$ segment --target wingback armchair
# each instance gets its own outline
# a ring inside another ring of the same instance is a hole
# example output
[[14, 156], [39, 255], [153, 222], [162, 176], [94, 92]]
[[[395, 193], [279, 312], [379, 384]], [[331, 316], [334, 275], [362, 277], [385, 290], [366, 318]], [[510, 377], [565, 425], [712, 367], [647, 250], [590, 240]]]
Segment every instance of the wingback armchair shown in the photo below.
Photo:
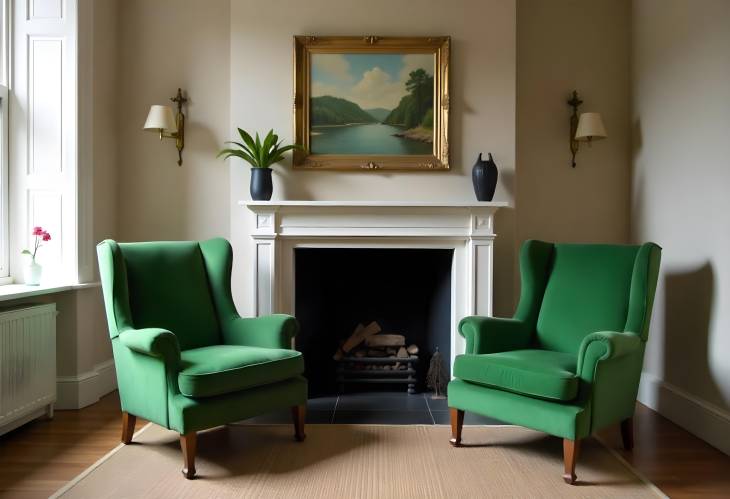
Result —
[[303, 441], [307, 382], [301, 375], [304, 368], [302, 354], [290, 348], [291, 342], [298, 329], [297, 321], [288, 315], [273, 315], [255, 318], [241, 318], [236, 311], [231, 294], [232, 251], [228, 242], [222, 238], [199, 242], [166, 242], [120, 243], [110, 240], [100, 243], [97, 248], [105, 308], [112, 345], [122, 409], [122, 441], [127, 444], [131, 442], [137, 416], [179, 432], [184, 461], [183, 474], [188, 479], [195, 475], [196, 432], [286, 407], [292, 410], [296, 438]]
[[448, 402], [451, 414], [452, 445], [460, 446], [464, 411], [470, 411], [541, 431], [563, 438], [565, 481], [571, 485], [576, 481], [575, 466], [580, 440], [607, 426], [620, 423], [624, 447], [633, 448], [632, 422], [660, 262], [661, 248], [652, 242], [639, 246], [556, 244], [532, 240], [524, 243], [520, 251], [521, 297], [513, 319], [468, 316], [459, 323], [459, 331], [466, 341], [466, 353], [456, 357], [453, 370], [454, 380], [448, 385]]

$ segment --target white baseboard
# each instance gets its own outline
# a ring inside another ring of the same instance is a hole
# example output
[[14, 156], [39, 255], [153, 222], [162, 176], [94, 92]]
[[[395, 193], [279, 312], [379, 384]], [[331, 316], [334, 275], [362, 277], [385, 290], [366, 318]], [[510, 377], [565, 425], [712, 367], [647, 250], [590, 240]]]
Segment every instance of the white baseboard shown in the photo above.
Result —
[[670, 383], [666, 382], [652, 374], [644, 372], [641, 376], [638, 398], [639, 401], [726, 454], [730, 456], [730, 412], [713, 404], [707, 402]]
[[104, 395], [109, 393], [117, 388], [117, 384], [113, 358], [96, 365], [93, 370], [74, 376], [57, 376], [57, 400], [55, 405], [56, 409], [79, 409], [95, 403]]

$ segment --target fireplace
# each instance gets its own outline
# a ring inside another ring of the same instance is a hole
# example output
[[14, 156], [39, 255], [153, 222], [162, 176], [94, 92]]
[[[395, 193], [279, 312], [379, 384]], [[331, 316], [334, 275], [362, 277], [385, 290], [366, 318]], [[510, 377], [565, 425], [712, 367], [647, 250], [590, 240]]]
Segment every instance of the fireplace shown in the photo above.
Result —
[[383, 248], [296, 248], [295, 253], [295, 313], [302, 327], [294, 346], [303, 352], [311, 395], [325, 395], [361, 390], [422, 391], [430, 358], [438, 350], [447, 363], [450, 357], [451, 341], [451, 294], [453, 249]]
[[[284, 313], [297, 315], [303, 326], [302, 334], [293, 346], [309, 349], [308, 343], [319, 335], [334, 342], [350, 335], [359, 322], [382, 321], [383, 332], [421, 334], [414, 311], [399, 315], [389, 311], [387, 303], [380, 303], [379, 295], [397, 294], [399, 310], [419, 308], [409, 298], [405, 302], [397, 290], [402, 283], [388, 281], [388, 290], [377, 283], [391, 278], [379, 269], [396, 260], [404, 262], [396, 270], [408, 271], [408, 259], [401, 256], [414, 254], [421, 272], [429, 255], [438, 255], [437, 259], [450, 262], [448, 278], [443, 270], [435, 272], [451, 285], [439, 288], [437, 303], [430, 309], [439, 316], [433, 324], [445, 324], [442, 316], [447, 316], [448, 326], [428, 334], [423, 349], [431, 353], [437, 342], [449, 372], [455, 356], [464, 352], [465, 345], [457, 330], [458, 320], [467, 315], [492, 315], [494, 212], [507, 203], [493, 202], [272, 201], [242, 201], [254, 217], [252, 234], [254, 282], [251, 307], [257, 315]], [[315, 278], [300, 273], [302, 262], [308, 259], [320, 262], [315, 267], [327, 279], [332, 278], [334, 265], [351, 273], [370, 268], [367, 278], [348, 279], [348, 291], [367, 298], [373, 307], [361, 302], [345, 303], [348, 312], [346, 316], [327, 308], [327, 297]], [[321, 354], [309, 353], [308, 358], [332, 358], [332, 345], [328, 343]], [[314, 383], [326, 390], [332, 383], [323, 381]], [[419, 355], [419, 369], [424, 369], [426, 359]], [[308, 285], [301, 285], [299, 278], [311, 281]], [[435, 264], [444, 270], [447, 264]]]

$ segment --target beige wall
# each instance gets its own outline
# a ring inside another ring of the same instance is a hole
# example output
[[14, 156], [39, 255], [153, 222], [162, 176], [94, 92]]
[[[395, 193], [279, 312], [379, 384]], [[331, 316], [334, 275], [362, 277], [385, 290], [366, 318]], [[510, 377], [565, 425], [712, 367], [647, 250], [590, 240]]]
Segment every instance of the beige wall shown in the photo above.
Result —
[[[93, 243], [109, 238], [117, 237], [118, 200], [117, 196], [118, 170], [117, 145], [118, 87], [117, 82], [118, 28], [119, 0], [93, 0], [93, 24], [92, 51], [93, 77], [92, 88], [93, 122], [92, 173], [93, 177], [92, 220]], [[105, 316], [102, 307], [101, 288], [95, 288], [60, 294], [50, 297], [50, 301], [56, 300], [59, 311], [58, 330], [59, 346], [57, 362], [59, 375], [72, 376], [92, 371], [96, 366], [112, 357]], [[98, 281], [98, 269], [94, 250], [93, 255], [93, 279]]]
[[[628, 237], [628, 14], [628, 2], [535, 1], [508, 2], [494, 1], [427, 2], [415, 11], [409, 2], [378, 1], [358, 4], [328, 0], [316, 0], [297, 10], [282, 0], [261, 2], [261, 8], [237, 1], [208, 3], [165, 1], [127, 1], [120, 8], [120, 90], [125, 106], [120, 106], [119, 181], [119, 237], [124, 240], [198, 238], [220, 235], [230, 237], [236, 251], [233, 288], [241, 313], [251, 313], [250, 214], [236, 203], [248, 198], [249, 169], [238, 160], [230, 161], [230, 174], [213, 156], [222, 141], [232, 137], [237, 126], [262, 132], [274, 127], [284, 138], [291, 139], [291, 38], [293, 34], [362, 34], [399, 35], [451, 34], [453, 40], [452, 117], [453, 169], [447, 173], [332, 173], [292, 171], [289, 163], [276, 167], [274, 199], [474, 199], [469, 172], [478, 152], [492, 151], [500, 168], [500, 183], [495, 199], [519, 203], [518, 212], [504, 210], [497, 219], [495, 312], [511, 314], [515, 292], [514, 243], [530, 236], [558, 240], [625, 241]], [[175, 169], [172, 144], [160, 145], [154, 135], [139, 131], [149, 103], [163, 100], [181, 80], [193, 99], [189, 119], [198, 125], [189, 129], [184, 167]], [[611, 138], [581, 152], [577, 170], [568, 167], [566, 94], [575, 86], [587, 100], [583, 110], [597, 109], [603, 112]], [[518, 153], [520, 167], [515, 187], [515, 97], [519, 106]], [[180, 54], [175, 54], [176, 30], [186, 34]], [[575, 36], [588, 40], [576, 49]]]
[[[495, 199], [513, 202], [515, 139], [515, 1], [498, 0], [420, 1], [418, 5], [406, 0], [373, 0], [366, 2], [345, 2], [338, 0], [314, 0], [298, 3], [276, 0], [231, 3], [231, 105], [230, 134], [238, 126], [246, 129], [264, 131], [274, 127], [287, 141], [292, 137], [292, 35], [299, 34], [337, 35], [347, 34], [410, 35], [448, 34], [452, 37], [451, 120], [452, 168], [451, 172], [395, 173], [354, 172], [346, 173], [292, 171], [288, 165], [276, 167], [274, 199], [359, 200], [474, 200], [470, 177], [471, 167], [480, 151], [492, 151], [500, 170], [500, 182]], [[249, 234], [252, 218], [245, 208], [235, 207], [236, 201], [248, 199], [249, 170], [238, 161], [231, 163], [231, 235], [236, 254], [234, 265], [234, 293], [242, 313], [250, 313], [252, 282], [250, 268], [252, 260]], [[497, 220], [495, 311], [511, 314], [513, 291], [514, 215], [506, 209]]]
[[[93, 57], [93, 165], [93, 243], [108, 238], [135, 240], [205, 238], [219, 235], [228, 236], [229, 220], [228, 169], [224, 163], [214, 160], [217, 148], [227, 135], [229, 100], [229, 66], [228, 1], [206, 2], [93, 0], [93, 11]], [[58, 376], [73, 377], [93, 372], [95, 367], [112, 358], [100, 287], [46, 296], [33, 301], [56, 302], [58, 309]], [[161, 144], [156, 136], [141, 129], [150, 104], [167, 102], [179, 86], [189, 92], [187, 136], [183, 168], [176, 165], [176, 153], [171, 140]], [[94, 276], [99, 277], [94, 257]]]
[[[634, 161], [632, 203], [634, 240], [654, 240], [664, 248], [662, 267], [645, 367], [645, 371], [658, 380], [657, 393], [651, 393], [654, 405], [674, 419], [683, 418], [688, 407], [709, 403], [725, 415], [713, 419], [725, 421], [724, 450], [730, 449], [730, 410], [730, 300], [730, 231], [728, 227], [730, 173], [730, 3], [724, 0], [706, 0], [690, 4], [683, 0], [635, 0], [633, 11], [633, 113]], [[696, 399], [679, 408], [682, 399], [673, 399], [677, 388]], [[679, 422], [693, 426], [692, 420]]]
[[[229, 0], [124, 0], [120, 5], [119, 19], [118, 82], [119, 95], [118, 188], [118, 236], [120, 240], [200, 239], [228, 234], [230, 215], [229, 178], [227, 165], [215, 158], [217, 150], [228, 136], [230, 73]], [[176, 166], [177, 152], [171, 139], [165, 139], [163, 144], [154, 133], [141, 131], [151, 104], [167, 104], [179, 86], [188, 93], [185, 146], [182, 167]]]
[[[118, 175], [118, 143], [117, 139], [119, 110], [123, 107], [119, 105], [118, 64], [118, 32], [119, 0], [94, 0], [93, 9], [93, 167], [93, 238], [95, 243], [107, 238], [115, 238], [117, 233], [118, 195], [117, 191]], [[98, 276], [98, 268], [94, 264], [94, 273]]]
[[[531, 239], [586, 242], [627, 242], [629, 237], [630, 127], [629, 109], [630, 0], [519, 0], [517, 10], [517, 209], [518, 240]], [[569, 145], [569, 118], [572, 110], [566, 103], [572, 90], [577, 90], [584, 102], [580, 112], [599, 111], [603, 116], [609, 137], [588, 147], [583, 144], [577, 156], [577, 167], [572, 169]]]

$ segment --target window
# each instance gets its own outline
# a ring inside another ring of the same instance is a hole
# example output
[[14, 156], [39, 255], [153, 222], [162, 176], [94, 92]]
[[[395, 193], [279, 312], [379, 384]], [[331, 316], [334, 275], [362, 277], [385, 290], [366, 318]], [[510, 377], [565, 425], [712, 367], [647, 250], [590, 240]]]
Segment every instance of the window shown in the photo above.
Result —
[[[52, 239], [38, 252], [38, 262], [43, 268], [42, 284], [62, 284], [75, 283], [79, 281], [78, 222], [79, 211], [78, 198], [78, 120], [79, 114], [78, 65], [77, 0], [0, 0], [12, 3], [12, 26], [9, 44], [11, 57], [8, 84], [10, 94], [9, 123], [9, 203], [7, 212], [10, 222], [8, 239], [10, 275], [20, 282], [26, 261], [19, 253], [33, 244], [32, 227], [41, 226], [52, 234]], [[93, 2], [84, 2], [90, 9]]]

